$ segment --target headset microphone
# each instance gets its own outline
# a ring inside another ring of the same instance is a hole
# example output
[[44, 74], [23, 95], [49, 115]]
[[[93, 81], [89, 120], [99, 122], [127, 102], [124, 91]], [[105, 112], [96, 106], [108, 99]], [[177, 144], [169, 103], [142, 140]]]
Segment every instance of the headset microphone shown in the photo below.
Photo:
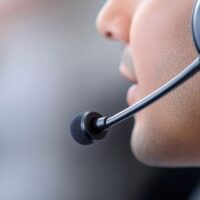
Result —
[[199, 56], [196, 60], [179, 74], [172, 79], [161, 87], [146, 97], [135, 104], [120, 112], [113, 116], [108, 118], [103, 116], [98, 113], [94, 112], [87, 112], [79, 114], [72, 120], [71, 125], [71, 133], [73, 138], [79, 143], [84, 145], [88, 145], [94, 143], [95, 141], [102, 140], [107, 134], [108, 128], [122, 121], [123, 121], [154, 102], [162, 97], [171, 91], [184, 82], [197, 73], [200, 69], [200, 60]]
[[[118, 123], [123, 121], [133, 115], [137, 112], [140, 111], [162, 97], [183, 83], [194, 75], [200, 71], [200, 58], [198, 57], [186, 68], [176, 76], [158, 89], [135, 104], [120, 112], [110, 117], [105, 117], [98, 113], [94, 112], [87, 112], [79, 114], [75, 116], [71, 123], [70, 127], [72, 136], [77, 142], [84, 145], [88, 145], [105, 138], [108, 132], [109, 128]], [[194, 8], [192, 22], [192, 29], [194, 42], [197, 48], [198, 52], [200, 51], [200, 22], [199, 24], [200, 18], [200, 0], [197, 0]]]

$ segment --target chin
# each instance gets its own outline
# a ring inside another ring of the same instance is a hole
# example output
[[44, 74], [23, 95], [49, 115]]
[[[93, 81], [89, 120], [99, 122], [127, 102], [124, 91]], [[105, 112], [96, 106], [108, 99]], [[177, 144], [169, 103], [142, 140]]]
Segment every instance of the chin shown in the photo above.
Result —
[[196, 167], [194, 166], [199, 167], [200, 165], [199, 158], [194, 156], [192, 152], [184, 152], [184, 148], [183, 147], [180, 143], [180, 141], [177, 141], [174, 137], [171, 141], [166, 137], [157, 137], [159, 134], [159, 132], [155, 132], [147, 131], [140, 127], [136, 125], [133, 131], [131, 141], [131, 148], [133, 153], [137, 160], [138, 160], [142, 163], [148, 166], [155, 167]]
[[146, 146], [145, 148], [143, 145], [139, 144], [133, 140], [131, 142], [131, 146], [133, 154], [136, 159], [143, 164], [147, 166], [154, 167], [173, 167], [177, 166], [177, 163], [173, 163], [168, 160], [169, 159], [164, 159], [161, 154], [159, 156], [155, 153], [150, 152], [148, 147]]
[[153, 147], [148, 140], [148, 138], [144, 136], [146, 135], [144, 134], [149, 134], [144, 132], [144, 129], [142, 132], [140, 126], [139, 128], [136, 120], [134, 128], [132, 132], [131, 143], [131, 148], [133, 153], [137, 160], [146, 165], [151, 166], [156, 166], [160, 165], [160, 161], [159, 163], [158, 158], [156, 159], [155, 153], [152, 152]]
[[131, 141], [131, 147], [133, 154], [137, 160], [144, 164], [145, 165], [149, 166], [154, 167], [166, 166], [166, 164], [163, 159], [163, 157], [161, 160], [161, 154], [160, 156], [156, 155], [156, 153], [152, 151], [153, 149], [152, 145], [148, 144], [147, 144], [143, 141], [139, 141], [139, 140], [136, 136], [135, 138], [134, 132]]

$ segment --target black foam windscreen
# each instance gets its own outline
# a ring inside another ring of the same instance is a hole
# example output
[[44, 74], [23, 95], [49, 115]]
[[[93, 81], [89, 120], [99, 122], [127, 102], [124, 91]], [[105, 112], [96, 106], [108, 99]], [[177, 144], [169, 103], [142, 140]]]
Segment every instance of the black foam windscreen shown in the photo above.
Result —
[[77, 115], [73, 118], [73, 119], [70, 125], [70, 128], [71, 134], [75, 141], [76, 141], [80, 144], [84, 145], [88, 145], [93, 143], [93, 140], [86, 134], [83, 131], [81, 125], [82, 127], [82, 121], [84, 117], [85, 113], [81, 113]]
[[[72, 137], [80, 144], [85, 145], [89, 145], [95, 142], [96, 141], [101, 140], [105, 138], [107, 134], [107, 132], [106, 128], [100, 129], [97, 128], [96, 124], [96, 120], [97, 120], [102, 117], [102, 115], [96, 112], [92, 112], [88, 111], [88, 112], [81, 113], [75, 116], [72, 121], [70, 126], [71, 132]], [[103, 121], [104, 123], [104, 120]]]

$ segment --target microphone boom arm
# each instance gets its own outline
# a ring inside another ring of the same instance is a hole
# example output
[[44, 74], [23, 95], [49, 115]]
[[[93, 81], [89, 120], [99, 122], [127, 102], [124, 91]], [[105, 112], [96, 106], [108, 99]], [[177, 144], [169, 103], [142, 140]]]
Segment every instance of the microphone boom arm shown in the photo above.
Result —
[[200, 71], [200, 58], [198, 57], [187, 67], [177, 75], [165, 84], [135, 104], [120, 112], [110, 117], [105, 120], [105, 125], [106, 127], [110, 127], [117, 123], [125, 120], [137, 112], [143, 109], [149, 105], [156, 101], [180, 85]]

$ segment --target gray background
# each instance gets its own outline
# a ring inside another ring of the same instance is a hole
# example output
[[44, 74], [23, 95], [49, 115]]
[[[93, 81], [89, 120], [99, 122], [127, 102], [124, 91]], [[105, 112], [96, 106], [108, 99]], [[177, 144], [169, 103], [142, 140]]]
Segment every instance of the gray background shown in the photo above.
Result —
[[60, 0], [52, 1], [39, 1], [33, 6], [29, 5], [24, 9], [9, 13], [1, 18], [0, 59], [0, 163], [0, 199], [5, 200], [105, 200], [134, 199], [137, 193], [141, 191], [145, 183], [152, 175], [152, 170], [138, 163], [131, 154], [129, 143], [133, 119], [111, 130], [112, 134], [100, 143], [87, 147], [80, 146], [73, 141], [69, 133], [69, 123], [75, 113], [87, 110], [94, 110], [106, 115], [110, 115], [126, 107], [125, 96], [129, 84], [121, 78], [118, 69], [121, 51], [120, 44], [107, 41], [100, 37], [95, 29], [95, 18], [104, 1], [98, 0]]

